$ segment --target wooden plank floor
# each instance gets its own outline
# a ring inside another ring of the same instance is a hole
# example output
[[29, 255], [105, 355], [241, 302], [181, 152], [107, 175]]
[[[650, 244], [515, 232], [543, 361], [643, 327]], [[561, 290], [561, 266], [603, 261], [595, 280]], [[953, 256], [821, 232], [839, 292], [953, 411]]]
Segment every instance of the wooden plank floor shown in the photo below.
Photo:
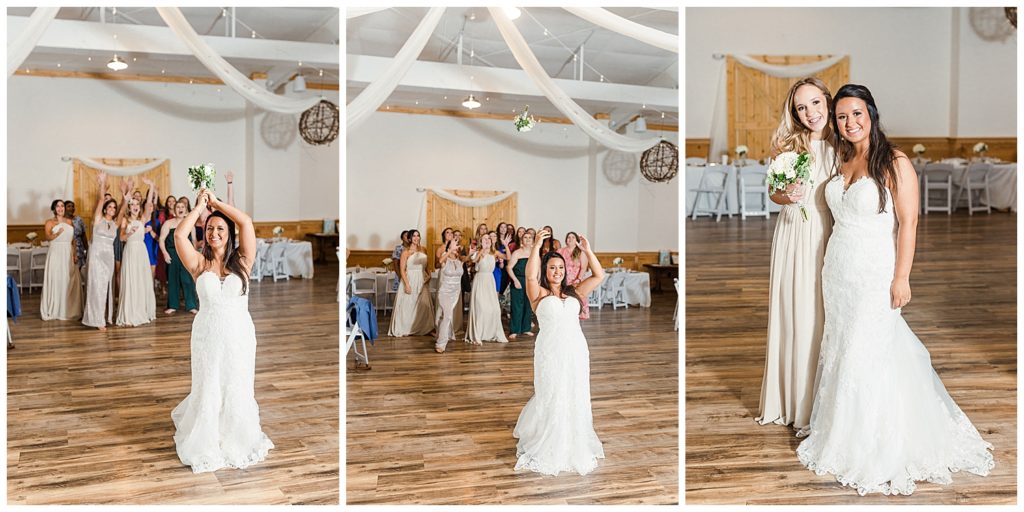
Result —
[[[583, 477], [569, 473], [553, 477], [513, 470], [516, 460], [516, 439], [511, 435], [521, 410], [532, 394], [534, 338], [524, 338], [505, 344], [487, 343], [476, 348], [460, 341], [450, 343], [445, 354], [435, 354], [430, 337], [381, 338], [368, 348], [372, 370], [354, 370], [351, 354], [347, 359], [346, 499], [349, 504], [621, 504], [625, 503], [678, 504], [678, 336], [672, 321], [675, 293], [653, 294], [653, 308], [592, 310], [592, 319], [583, 322], [591, 353], [591, 390], [595, 430], [602, 441], [606, 455], [595, 472]], [[381, 332], [386, 333], [390, 317], [380, 316]]]
[[243, 470], [230, 469], [194, 475], [176, 456], [170, 412], [187, 394], [190, 387], [190, 333], [193, 316], [183, 311], [169, 317], [162, 313], [167, 299], [159, 297], [156, 323], [133, 328], [109, 328], [105, 334], [76, 322], [40, 321], [38, 292], [23, 295], [23, 315], [11, 331], [18, 347], [7, 351], [8, 503], [15, 504], [331, 504], [339, 503], [338, 422], [339, 374], [337, 280], [337, 264], [316, 266], [316, 279], [251, 283], [250, 310], [257, 332], [256, 389], [262, 427], [276, 445], [264, 462]]
[[831, 475], [818, 476], [803, 467], [794, 453], [800, 440], [794, 437], [790, 427], [756, 424], [765, 352], [770, 249], [775, 219], [724, 219], [719, 224], [705, 219], [686, 222], [686, 504], [1013, 504], [1016, 500], [1017, 437], [1016, 414], [1017, 335], [1016, 326], [1016, 214], [969, 215], [923, 215], [919, 224], [917, 252], [911, 278], [914, 299], [903, 312], [908, 323], [930, 352], [933, 366], [954, 399], [988, 442], [993, 443], [996, 466], [987, 478], [958, 472], [949, 486], [920, 482], [913, 496], [858, 496], [854, 490], [839, 485]]

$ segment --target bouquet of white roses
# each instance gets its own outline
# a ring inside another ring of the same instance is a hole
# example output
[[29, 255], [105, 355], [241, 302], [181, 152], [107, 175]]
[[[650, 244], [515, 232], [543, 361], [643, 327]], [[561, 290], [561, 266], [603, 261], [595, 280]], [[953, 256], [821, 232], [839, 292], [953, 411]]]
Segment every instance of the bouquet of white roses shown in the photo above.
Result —
[[744, 159], [749, 151], [747, 146], [743, 145], [740, 145], [735, 148], [735, 152], [740, 159]]
[[284, 233], [284, 229], [280, 226], [275, 226], [272, 230], [273, 234], [274, 234], [279, 237]]
[[[792, 184], [812, 184], [810, 164], [810, 155], [806, 152], [798, 153], [789, 151], [779, 154], [771, 163], [767, 171], [766, 183], [772, 192], [785, 189]], [[805, 207], [800, 200], [798, 204], [805, 222], [809, 218]]]
[[216, 172], [212, 163], [208, 163], [190, 167], [188, 169], [188, 178], [193, 191], [205, 188], [213, 190], [215, 187]]
[[914, 145], [912, 149], [915, 154], [920, 155], [926, 152], [926, 147], [922, 144], [919, 143]]
[[34, 241], [37, 237], [38, 236], [36, 232], [30, 232], [26, 234], [26, 237], [29, 241], [30, 242]]
[[519, 132], [527, 132], [531, 130], [537, 122], [535, 118], [529, 114], [528, 105], [524, 110], [524, 111], [514, 117], [514, 123], [515, 129]]
[[623, 258], [621, 257], [617, 257], [612, 260], [612, 263], [617, 266], [621, 266], [624, 262]]
[[974, 153], [982, 154], [987, 151], [988, 151], [989, 148], [985, 142], [979, 142], [973, 146], [973, 149]]

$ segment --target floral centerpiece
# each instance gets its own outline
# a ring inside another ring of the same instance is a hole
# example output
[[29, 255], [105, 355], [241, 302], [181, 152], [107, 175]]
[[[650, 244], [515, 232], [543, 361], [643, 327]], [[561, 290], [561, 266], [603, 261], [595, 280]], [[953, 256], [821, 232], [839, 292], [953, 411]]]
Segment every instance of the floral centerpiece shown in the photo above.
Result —
[[621, 265], [625, 262], [624, 261], [622, 257], [615, 257], [612, 261], [612, 262], [617, 268], [622, 266]]
[[745, 159], [748, 152], [749, 151], [747, 146], [743, 145], [739, 145], [735, 148], [735, 152], [737, 155], [737, 157], [741, 159]]
[[280, 226], [275, 226], [272, 230], [273, 234], [279, 237], [284, 233], [284, 228]]
[[391, 270], [391, 265], [394, 261], [391, 257], [387, 257], [382, 260], [382, 263], [387, 270]]
[[34, 241], [38, 236], [36, 232], [30, 232], [26, 234], [26, 239], [30, 242], [28, 243], [33, 243]]
[[515, 129], [519, 132], [526, 132], [531, 131], [534, 126], [538, 121], [534, 117], [529, 114], [529, 108], [527, 105], [525, 109], [514, 117], [514, 123]]
[[914, 145], [912, 149], [915, 154], [919, 157], [926, 152], [926, 147], [922, 144], [919, 143]]
[[[806, 152], [799, 153], [789, 151], [779, 154], [771, 163], [767, 171], [766, 183], [772, 193], [785, 189], [792, 184], [813, 184], [810, 174], [810, 155]], [[797, 201], [804, 221], [808, 220], [808, 213], [801, 201]]]
[[977, 142], [973, 147], [973, 152], [977, 154], [981, 157], [983, 157], [985, 152], [987, 152], [989, 148], [985, 142]]
[[214, 189], [215, 185], [216, 172], [212, 163], [208, 163], [190, 167], [188, 169], [188, 179], [193, 191], [197, 191], [202, 188]]

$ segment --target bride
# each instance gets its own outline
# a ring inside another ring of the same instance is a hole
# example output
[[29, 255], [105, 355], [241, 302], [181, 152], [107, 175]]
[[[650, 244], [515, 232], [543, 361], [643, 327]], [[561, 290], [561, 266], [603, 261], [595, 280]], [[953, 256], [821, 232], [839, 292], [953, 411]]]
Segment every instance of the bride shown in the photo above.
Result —
[[[255, 235], [251, 218], [231, 205], [219, 201], [210, 190], [201, 189], [198, 195], [196, 208], [181, 220], [174, 234], [179, 257], [183, 266], [194, 276], [201, 307], [193, 322], [191, 344], [192, 391], [171, 413], [176, 429], [174, 438], [179, 459], [196, 473], [214, 471], [225, 467], [242, 468], [262, 461], [274, 445], [261, 429], [258, 406], [254, 397], [254, 375], [256, 346], [255, 329], [248, 310], [247, 282], [255, 252]], [[207, 205], [213, 210], [205, 222], [204, 237], [206, 244], [201, 253], [197, 252], [188, 239], [198, 218]], [[239, 245], [235, 250], [235, 223], [239, 226]]]
[[834, 100], [835, 147], [841, 167], [825, 186], [825, 196], [836, 222], [827, 246], [822, 278], [825, 314], [825, 323], [818, 368], [818, 384], [807, 437], [797, 449], [800, 462], [820, 475], [831, 472], [840, 483], [857, 489], [858, 493], [912, 494], [918, 481], [951, 484], [951, 473], [962, 470], [985, 476], [995, 464], [988, 444], [949, 395], [931, 365], [929, 354], [900, 314], [911, 298], [909, 279], [914, 255], [919, 194], [916, 174], [907, 156], [894, 148], [880, 128], [878, 111], [871, 93], [864, 86], [847, 84], [838, 91]]
[[540, 249], [551, 235], [550, 229], [542, 229], [527, 261], [526, 276], [526, 294], [538, 319], [539, 329], [535, 344], [534, 369], [534, 395], [522, 410], [513, 434], [518, 440], [516, 470], [523, 469], [556, 476], [562, 470], [584, 475], [596, 469], [598, 458], [604, 458], [603, 447], [594, 430], [590, 397], [590, 371], [588, 346], [580, 326], [579, 314], [585, 299], [603, 280], [604, 272], [587, 239], [579, 235], [580, 247], [586, 254], [593, 274], [574, 287], [567, 283], [564, 258], [557, 251], [551, 250], [541, 260]]

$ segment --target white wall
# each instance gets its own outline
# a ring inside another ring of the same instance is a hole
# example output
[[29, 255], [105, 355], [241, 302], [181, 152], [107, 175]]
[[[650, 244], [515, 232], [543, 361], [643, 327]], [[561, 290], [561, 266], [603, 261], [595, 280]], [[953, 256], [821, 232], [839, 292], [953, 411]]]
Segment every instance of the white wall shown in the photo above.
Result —
[[[426, 224], [424, 194], [416, 191], [416, 187], [473, 190], [512, 190], [518, 193], [518, 219], [512, 220], [517, 225], [533, 226], [552, 225], [560, 237], [570, 230], [589, 234], [597, 251], [645, 251], [677, 248], [677, 180], [654, 188], [643, 185], [636, 169], [626, 184], [611, 184], [601, 167], [608, 152], [595, 146], [592, 150], [590, 140], [572, 125], [542, 124], [532, 132], [517, 135], [509, 121], [391, 113], [377, 113], [349, 135], [346, 150], [347, 196], [346, 200], [347, 248], [357, 250], [393, 248], [401, 230]], [[587, 233], [591, 151], [596, 153], [595, 233]], [[662, 214], [672, 211], [656, 223], [643, 216], [646, 211]], [[665, 136], [675, 141], [675, 132]]]
[[[310, 147], [297, 137], [284, 149], [270, 149], [258, 133], [264, 114], [257, 111], [252, 119], [257, 130], [251, 140], [246, 131], [246, 110], [244, 101], [225, 86], [14, 76], [8, 80], [8, 136], [7, 147], [8, 223], [40, 223], [51, 214], [48, 209], [51, 199], [69, 196], [73, 190], [64, 190], [69, 167], [59, 159], [63, 156], [110, 157], [118, 158], [169, 157], [171, 162], [171, 191], [161, 191], [161, 196], [191, 193], [186, 177], [186, 167], [197, 163], [214, 162], [219, 172], [234, 170], [236, 203], [259, 221], [335, 218], [338, 214], [338, 141], [329, 147]], [[252, 150], [253, 180], [247, 177], [247, 148]], [[251, 186], [254, 193], [251, 205], [246, 192]], [[328, 99], [337, 103], [337, 92], [330, 92]], [[219, 176], [218, 190], [224, 194], [224, 182]]]
[[[794, 8], [687, 8], [686, 13], [686, 134], [692, 138], [708, 138], [721, 61], [712, 59], [712, 53], [733, 54], [810, 55], [841, 54], [850, 56], [850, 80], [870, 88], [879, 106], [884, 126], [889, 134], [899, 136], [951, 136], [956, 131], [968, 136], [980, 131], [987, 135], [1015, 136], [1016, 132], [1015, 107], [1016, 84], [1015, 41], [1003, 44], [981, 43], [968, 26], [962, 27], [958, 50], [960, 54], [960, 74], [953, 71], [954, 8]], [[958, 98], [953, 92], [953, 80], [959, 80], [959, 125], [951, 107]], [[961, 9], [962, 24], [966, 23], [966, 9]]]

